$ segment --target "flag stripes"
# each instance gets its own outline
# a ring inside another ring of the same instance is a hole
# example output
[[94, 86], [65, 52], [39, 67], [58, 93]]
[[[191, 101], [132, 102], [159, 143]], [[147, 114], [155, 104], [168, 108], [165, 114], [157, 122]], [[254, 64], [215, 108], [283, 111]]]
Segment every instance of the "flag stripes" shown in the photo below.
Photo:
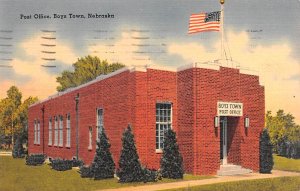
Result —
[[190, 17], [189, 25], [189, 29], [188, 33], [191, 34], [200, 32], [211, 31], [220, 31], [220, 11], [215, 12], [207, 13], [192, 14]]

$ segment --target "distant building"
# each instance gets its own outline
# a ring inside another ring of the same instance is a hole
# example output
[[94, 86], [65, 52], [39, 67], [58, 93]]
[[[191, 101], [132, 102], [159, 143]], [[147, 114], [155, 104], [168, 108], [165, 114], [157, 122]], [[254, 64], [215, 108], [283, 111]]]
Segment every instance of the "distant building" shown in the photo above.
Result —
[[[259, 171], [259, 137], [264, 125], [265, 98], [264, 93], [264, 87], [259, 84], [259, 79], [257, 75], [247, 74], [238, 69], [209, 65], [204, 66], [199, 64], [171, 71], [166, 71], [152, 68], [126, 67], [108, 75], [100, 76], [94, 80], [78, 87], [62, 92], [36, 104], [32, 105], [29, 109], [29, 154], [38, 153], [44, 153], [49, 157], [71, 159], [77, 156], [87, 164], [92, 162], [95, 152], [98, 133], [104, 127], [111, 144], [111, 150], [115, 163], [118, 164], [122, 144], [121, 138], [125, 128], [130, 124], [134, 132], [138, 153], [142, 164], [150, 168], [158, 169], [163, 148], [164, 129], [173, 128], [177, 134], [178, 144], [183, 157], [185, 172], [202, 175], [219, 173], [232, 163], [254, 171]], [[78, 143], [77, 138], [77, 121], [78, 123]], [[78, 105], [76, 104], [75, 97], [77, 97]], [[75, 118], [78, 113], [78, 122]]]

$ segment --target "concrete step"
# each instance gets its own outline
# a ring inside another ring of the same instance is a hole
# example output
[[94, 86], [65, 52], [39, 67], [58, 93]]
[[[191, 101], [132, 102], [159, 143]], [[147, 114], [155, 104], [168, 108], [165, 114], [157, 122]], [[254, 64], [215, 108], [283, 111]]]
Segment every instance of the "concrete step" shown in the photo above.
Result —
[[242, 167], [238, 165], [229, 164], [227, 165], [222, 165], [220, 166], [220, 170], [217, 171], [217, 175], [222, 176], [238, 175], [252, 173], [252, 170], [244, 168], [242, 168]]

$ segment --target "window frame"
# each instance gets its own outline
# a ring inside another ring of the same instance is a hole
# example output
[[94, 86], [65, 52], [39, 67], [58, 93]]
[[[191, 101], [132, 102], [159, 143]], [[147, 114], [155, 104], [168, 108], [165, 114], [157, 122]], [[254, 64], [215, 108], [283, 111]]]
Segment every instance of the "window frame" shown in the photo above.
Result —
[[59, 147], [63, 147], [63, 117], [61, 114], [59, 117], [59, 125], [58, 129], [59, 133], [59, 138], [58, 145]]
[[56, 116], [54, 116], [55, 128], [54, 129], [55, 133], [54, 138], [54, 146], [58, 146], [58, 117]]
[[[104, 127], [104, 109], [102, 107], [98, 107], [97, 109], [96, 107], [96, 141], [99, 141], [100, 139], [100, 134], [102, 131]], [[98, 112], [101, 111], [102, 111], [102, 114], [100, 119], [102, 119], [100, 122]], [[101, 122], [103, 123], [100, 123]]]
[[71, 117], [69, 112], [66, 116], [66, 144], [65, 146], [69, 148], [71, 147]]
[[38, 119], [37, 124], [37, 140], [36, 144], [40, 145], [40, 122]]
[[[164, 131], [169, 128], [172, 129], [173, 115], [173, 106], [172, 102], [156, 102], [155, 107], [155, 115], [156, 119], [155, 126], [155, 149], [156, 153], [162, 153], [163, 151], [163, 147]], [[163, 105], [161, 104], [170, 106], [170, 108], [166, 107], [165, 109], [158, 109], [158, 105]], [[161, 133], [163, 130], [163, 134], [161, 136]], [[170, 110], [170, 112], [167, 111]], [[165, 110], [165, 114], [164, 112]]]
[[88, 130], [89, 132], [89, 141], [88, 150], [92, 150], [93, 146], [92, 145], [92, 126], [89, 126]]
[[37, 144], [37, 122], [35, 118], [34, 123], [34, 144]]
[[50, 116], [48, 124], [48, 146], [52, 146], [53, 142], [52, 126], [52, 119]]

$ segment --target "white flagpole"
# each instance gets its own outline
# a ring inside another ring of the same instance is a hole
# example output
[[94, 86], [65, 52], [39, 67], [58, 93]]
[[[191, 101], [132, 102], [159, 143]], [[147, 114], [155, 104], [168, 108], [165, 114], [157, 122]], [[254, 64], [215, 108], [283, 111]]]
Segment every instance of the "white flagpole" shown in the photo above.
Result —
[[221, 8], [221, 24], [220, 22], [221, 26], [221, 63], [223, 59], [224, 61], [224, 6], [225, 0], [220, 0]]

